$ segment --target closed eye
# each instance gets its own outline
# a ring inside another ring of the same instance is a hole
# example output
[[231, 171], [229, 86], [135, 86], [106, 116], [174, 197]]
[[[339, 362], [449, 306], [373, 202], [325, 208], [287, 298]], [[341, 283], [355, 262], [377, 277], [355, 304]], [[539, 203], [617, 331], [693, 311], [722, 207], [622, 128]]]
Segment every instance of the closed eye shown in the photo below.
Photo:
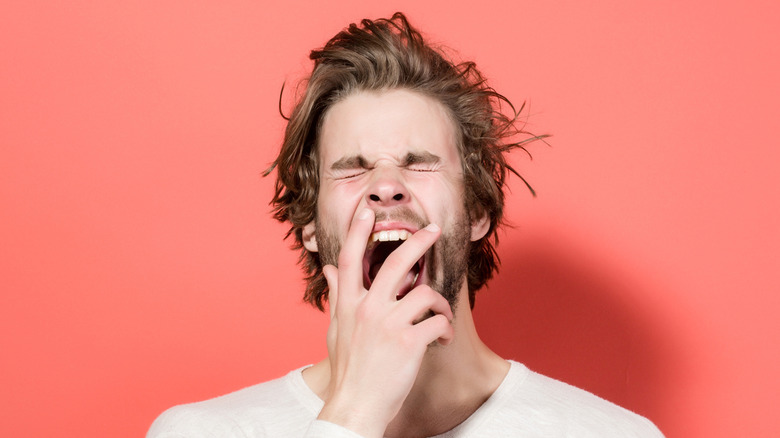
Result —
[[441, 161], [439, 157], [429, 152], [421, 152], [419, 153], [408, 153], [405, 158], [404, 163], [404, 168], [417, 172], [432, 172], [438, 169]]
[[418, 164], [410, 165], [406, 167], [409, 170], [417, 172], [431, 172], [436, 171], [435, 165], [419, 163]]
[[330, 169], [335, 180], [346, 180], [354, 178], [364, 174], [369, 168], [367, 161], [363, 156], [360, 155], [344, 156], [331, 165]]
[[343, 180], [355, 178], [362, 175], [366, 173], [366, 169], [345, 169], [334, 173], [335, 179], [339, 180]]

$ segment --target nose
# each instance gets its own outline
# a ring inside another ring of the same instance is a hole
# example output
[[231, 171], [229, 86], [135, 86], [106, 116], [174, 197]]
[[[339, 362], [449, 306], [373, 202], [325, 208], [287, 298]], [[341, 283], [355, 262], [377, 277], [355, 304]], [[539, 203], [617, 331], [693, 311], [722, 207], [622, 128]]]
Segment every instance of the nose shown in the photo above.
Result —
[[375, 170], [372, 180], [367, 192], [367, 202], [369, 206], [382, 207], [388, 207], [400, 205], [407, 203], [410, 198], [408, 190], [403, 181], [399, 171], [395, 169], [382, 169], [380, 170]]

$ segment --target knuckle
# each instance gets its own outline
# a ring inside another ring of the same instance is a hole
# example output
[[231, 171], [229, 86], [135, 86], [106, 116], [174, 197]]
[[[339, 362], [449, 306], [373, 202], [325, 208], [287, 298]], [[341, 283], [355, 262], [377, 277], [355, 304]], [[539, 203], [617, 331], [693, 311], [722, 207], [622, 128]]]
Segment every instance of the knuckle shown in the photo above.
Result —
[[433, 289], [427, 285], [422, 285], [418, 287], [419, 291], [417, 292], [420, 300], [427, 306], [431, 306], [440, 301], [446, 301], [446, 299], [438, 292]]
[[436, 299], [437, 297], [441, 297], [441, 294], [440, 294], [436, 291], [426, 284], [423, 284], [417, 287], [420, 289], [420, 295], [428, 299]]
[[448, 320], [444, 315], [440, 314], [436, 314], [430, 318], [430, 323], [433, 327], [439, 331], [446, 331], [450, 324]]
[[355, 319], [358, 321], [363, 321], [367, 319], [368, 319], [368, 311], [364, 305], [361, 305], [356, 308], [355, 313]]
[[433, 294], [438, 294], [438, 292], [437, 292], [428, 285], [426, 284], [421, 284], [416, 287], [415, 287], [414, 291], [418, 294], [422, 296], [427, 296]]
[[338, 258], [338, 264], [339, 268], [346, 268], [350, 266], [352, 262], [352, 258], [350, 257], [349, 253], [345, 251], [341, 251]]
[[356, 308], [354, 314], [355, 320], [361, 323], [366, 323], [364, 322], [375, 320], [376, 311], [368, 302], [364, 301], [359, 304]]

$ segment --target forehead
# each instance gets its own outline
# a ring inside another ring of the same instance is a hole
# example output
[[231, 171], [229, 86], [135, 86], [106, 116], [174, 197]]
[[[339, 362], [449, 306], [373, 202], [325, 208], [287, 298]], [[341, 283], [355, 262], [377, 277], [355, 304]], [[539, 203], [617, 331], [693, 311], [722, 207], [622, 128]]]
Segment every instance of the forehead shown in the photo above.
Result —
[[445, 107], [436, 100], [413, 91], [397, 89], [388, 91], [376, 92], [363, 91], [353, 94], [333, 105], [325, 114], [319, 138], [320, 163], [327, 166], [347, 155], [360, 155], [371, 161], [386, 158], [400, 160], [409, 153], [419, 153], [428, 152], [438, 156], [445, 161], [460, 162], [456, 146], [455, 125]]

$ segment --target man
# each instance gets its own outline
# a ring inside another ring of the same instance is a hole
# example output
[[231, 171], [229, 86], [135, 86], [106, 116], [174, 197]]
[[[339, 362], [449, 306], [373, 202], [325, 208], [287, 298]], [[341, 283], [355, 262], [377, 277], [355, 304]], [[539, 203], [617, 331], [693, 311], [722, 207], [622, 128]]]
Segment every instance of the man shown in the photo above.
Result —
[[583, 391], [532, 372], [521, 364], [498, 357], [478, 338], [471, 312], [476, 294], [496, 269], [496, 231], [502, 220], [504, 179], [510, 170], [502, 153], [536, 139], [515, 126], [517, 114], [503, 115], [499, 103], [510, 103], [487, 85], [472, 63], [453, 64], [428, 45], [401, 13], [388, 20], [365, 21], [344, 30], [310, 56], [316, 62], [305, 93], [290, 116], [281, 153], [274, 164], [278, 173], [274, 203], [276, 219], [290, 222], [308, 277], [305, 299], [322, 310], [327, 300], [331, 319], [327, 337], [328, 357], [318, 364], [291, 372], [288, 376], [207, 401], [176, 407], [163, 414], [151, 428], [147, 437], [404, 437], [455, 436], [596, 437], [657, 437], [661, 434], [648, 420]]

